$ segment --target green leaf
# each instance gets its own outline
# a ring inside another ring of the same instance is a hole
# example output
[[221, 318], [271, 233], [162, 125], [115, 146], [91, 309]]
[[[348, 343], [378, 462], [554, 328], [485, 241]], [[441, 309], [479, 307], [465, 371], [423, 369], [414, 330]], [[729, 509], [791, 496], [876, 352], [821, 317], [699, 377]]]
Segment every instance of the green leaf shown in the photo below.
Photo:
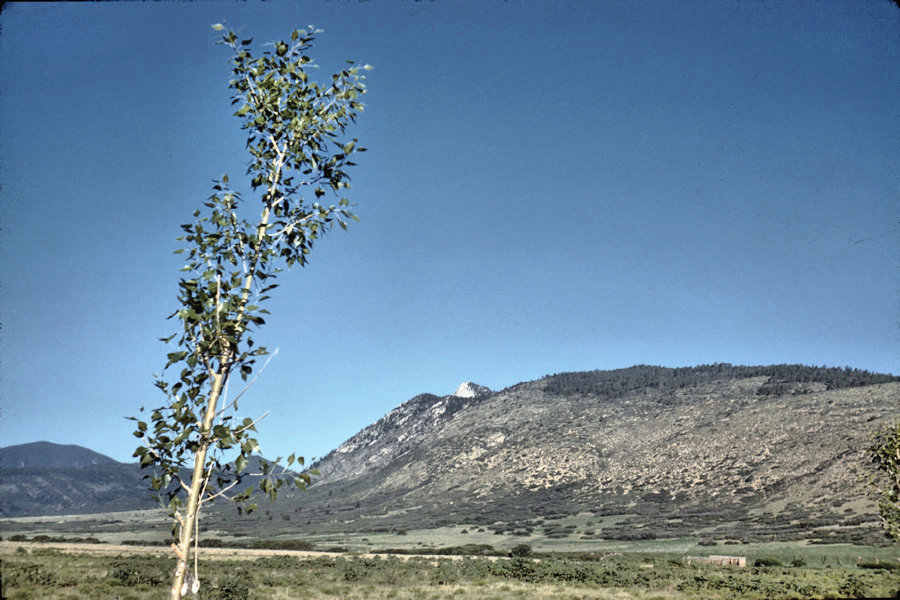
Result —
[[246, 467], [248, 460], [245, 455], [241, 454], [236, 458], [235, 463], [235, 468], [238, 475], [242, 473]]
[[167, 356], [169, 360], [168, 361], [165, 368], [167, 368], [173, 364], [181, 360], [187, 356], [187, 351], [182, 351], [178, 352], [173, 352], [168, 354]]

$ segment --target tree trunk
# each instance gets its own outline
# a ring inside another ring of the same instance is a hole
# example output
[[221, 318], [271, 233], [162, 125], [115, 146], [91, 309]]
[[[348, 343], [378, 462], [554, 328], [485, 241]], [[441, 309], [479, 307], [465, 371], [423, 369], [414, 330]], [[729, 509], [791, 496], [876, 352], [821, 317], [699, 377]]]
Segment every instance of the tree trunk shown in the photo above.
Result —
[[[182, 589], [188, 569], [190, 557], [191, 546], [195, 533], [194, 528], [198, 521], [197, 516], [199, 509], [206, 467], [206, 458], [209, 446], [209, 441], [203, 441], [196, 453], [187, 506], [181, 523], [179, 541], [176, 551], [178, 562], [170, 595], [171, 600], [182, 600]], [[226, 376], [229, 361], [220, 362], [219, 370], [214, 379], [201, 430], [201, 440], [206, 440], [211, 429], [216, 415], [217, 404]]]

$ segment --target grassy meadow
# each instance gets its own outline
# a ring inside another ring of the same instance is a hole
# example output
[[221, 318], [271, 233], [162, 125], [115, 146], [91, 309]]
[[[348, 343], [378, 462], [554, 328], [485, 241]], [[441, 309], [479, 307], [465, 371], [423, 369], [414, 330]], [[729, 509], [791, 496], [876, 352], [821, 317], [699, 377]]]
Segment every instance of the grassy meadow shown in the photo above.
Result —
[[[812, 546], [785, 543], [747, 549], [748, 564], [746, 568], [687, 564], [675, 550], [686, 543], [674, 541], [668, 547], [618, 552], [531, 554], [520, 544], [517, 557], [371, 555], [352, 552], [325, 554], [214, 548], [200, 563], [201, 590], [198, 598], [210, 600], [379, 599], [505, 599], [510, 598], [595, 599], [840, 598], [893, 598], [900, 590], [900, 565], [897, 547]], [[150, 600], [166, 596], [173, 560], [164, 547], [121, 547], [104, 544], [74, 544], [0, 541], [4, 597], [10, 600], [65, 600], [88, 599]], [[695, 554], [726, 553], [722, 548], [695, 548]]]
[[[594, 516], [574, 515], [555, 519], [525, 536], [523, 531], [502, 531], [471, 524], [423, 529], [356, 532], [310, 532], [297, 539], [297, 527], [277, 528], [278, 520], [269, 521], [253, 536], [232, 534], [216, 522], [203, 531], [200, 545], [214, 546], [200, 552], [201, 600], [381, 599], [493, 599], [524, 598], [569, 599], [862, 598], [894, 598], [900, 590], [900, 545], [818, 544], [800, 541], [742, 543], [736, 540], [715, 540], [693, 537], [626, 541], [595, 539], [586, 533], [598, 525]], [[146, 600], [166, 597], [174, 560], [167, 546], [168, 528], [161, 511], [133, 511], [120, 513], [0, 519], [1, 597], [11, 600], [72, 600], [91, 599]], [[745, 555], [747, 568], [684, 563], [682, 556]]]

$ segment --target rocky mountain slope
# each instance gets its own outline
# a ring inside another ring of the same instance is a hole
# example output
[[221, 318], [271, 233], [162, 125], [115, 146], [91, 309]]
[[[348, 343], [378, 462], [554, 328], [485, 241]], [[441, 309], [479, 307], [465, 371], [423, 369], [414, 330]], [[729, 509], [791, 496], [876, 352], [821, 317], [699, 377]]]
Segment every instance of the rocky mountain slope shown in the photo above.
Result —
[[[686, 369], [639, 366], [620, 370], [560, 374], [473, 397], [420, 395], [403, 404], [322, 459], [317, 465], [322, 475], [309, 493], [280, 501], [271, 510], [301, 514], [311, 530], [407, 528], [462, 524], [528, 532], [550, 517], [588, 512], [597, 517], [598, 529], [585, 534], [610, 538], [671, 537], [704, 531], [710, 536], [764, 539], [808, 538], [831, 542], [878, 538], [879, 530], [863, 479], [864, 449], [873, 432], [900, 415], [900, 385], [896, 378], [857, 371], [796, 366], [744, 367], [715, 365]], [[616, 525], [602, 518], [617, 514]]]
[[[364, 429], [313, 465], [322, 475], [321, 481], [335, 482], [347, 478], [354, 478], [366, 472], [372, 472], [387, 465], [420, 445], [423, 440], [437, 433], [453, 415], [490, 394], [490, 390], [483, 386], [474, 387], [463, 384], [454, 395], [441, 397], [430, 394], [422, 394], [400, 405], [374, 424]], [[458, 395], [461, 388], [466, 395]]]

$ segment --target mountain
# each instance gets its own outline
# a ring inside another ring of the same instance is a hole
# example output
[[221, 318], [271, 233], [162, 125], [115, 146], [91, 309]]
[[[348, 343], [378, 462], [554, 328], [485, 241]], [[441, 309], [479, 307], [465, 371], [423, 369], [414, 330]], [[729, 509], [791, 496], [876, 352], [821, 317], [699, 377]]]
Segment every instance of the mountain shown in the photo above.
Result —
[[56, 467], [79, 468], [92, 465], [117, 464], [114, 459], [77, 445], [61, 445], [43, 441], [0, 448], [0, 469], [32, 467]]
[[47, 442], [37, 442], [0, 448], [0, 497], [4, 498], [0, 506], [0, 517], [87, 513], [149, 508], [155, 505], [146, 491], [147, 486], [137, 464], [124, 464], [89, 449], [74, 445], [60, 445]]
[[[120, 463], [111, 458], [77, 445], [57, 445], [47, 441], [0, 448], [0, 517], [12, 517], [94, 513], [157, 508], [157, 502], [151, 497], [148, 481], [142, 478], [148, 474], [148, 470], [141, 470], [138, 463]], [[262, 469], [259, 457], [254, 456], [248, 462], [246, 473], [259, 473]], [[243, 478], [244, 487], [255, 484], [260, 477], [248, 475]], [[190, 477], [186, 471], [184, 477]]]
[[865, 471], [865, 449], [874, 431], [900, 415], [898, 378], [855, 370], [784, 365], [745, 367], [723, 364], [677, 369], [641, 365], [620, 370], [557, 374], [488, 394], [469, 396], [417, 395], [353, 437], [314, 465], [322, 474], [309, 492], [280, 500], [265, 512], [299, 515], [306, 523], [304, 531], [382, 531], [462, 525], [518, 534], [548, 530], [551, 521], [564, 515], [587, 514], [592, 525], [580, 533], [607, 539], [647, 539], [701, 534], [723, 539], [767, 540], [868, 541], [881, 539], [876, 514], [862, 477]]
[[[335, 532], [393, 532], [449, 526], [519, 536], [625, 540], [691, 537], [733, 542], [779, 540], [874, 543], [883, 540], [875, 506], [867, 491], [865, 450], [875, 432], [900, 416], [900, 378], [857, 370], [787, 365], [752, 367], [719, 364], [675, 369], [642, 365], [616, 370], [554, 374], [494, 392], [467, 381], [452, 395], [421, 394], [400, 405], [314, 464], [321, 474], [307, 493], [282, 491], [276, 504], [260, 503], [260, 510], [239, 520], [228, 505], [212, 505], [206, 526], [236, 536], [291, 536]], [[117, 463], [9, 468], [13, 448], [0, 449], [0, 516], [124, 510], [152, 505], [137, 466]]]

